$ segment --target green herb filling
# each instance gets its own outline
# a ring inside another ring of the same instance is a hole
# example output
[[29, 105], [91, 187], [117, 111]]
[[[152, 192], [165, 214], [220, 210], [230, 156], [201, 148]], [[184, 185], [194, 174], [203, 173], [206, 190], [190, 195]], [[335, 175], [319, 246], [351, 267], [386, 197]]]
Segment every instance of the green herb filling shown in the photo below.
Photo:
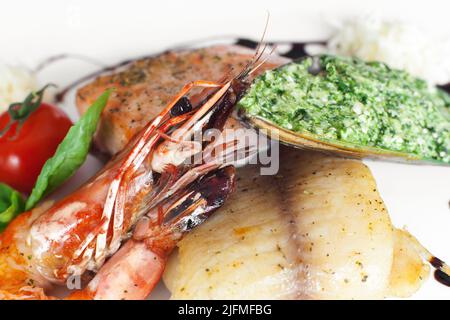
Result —
[[256, 79], [249, 91], [238, 104], [249, 114], [261, 117], [286, 129], [301, 133], [315, 134], [322, 141], [358, 146], [366, 146], [416, 155], [422, 158], [450, 163], [450, 97], [442, 91], [431, 87], [423, 80], [415, 78], [403, 71], [390, 69], [387, 65], [377, 62], [368, 63], [354, 58], [324, 55], [314, 58], [307, 58], [284, 66], [275, 70], [268, 71]]

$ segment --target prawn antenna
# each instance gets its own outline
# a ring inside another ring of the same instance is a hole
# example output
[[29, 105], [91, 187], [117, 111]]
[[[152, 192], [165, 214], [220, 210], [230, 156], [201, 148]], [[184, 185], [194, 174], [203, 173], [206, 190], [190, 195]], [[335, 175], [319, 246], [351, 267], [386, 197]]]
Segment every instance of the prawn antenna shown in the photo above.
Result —
[[267, 15], [264, 30], [256, 48], [255, 47], [255, 52], [251, 60], [247, 64], [243, 71], [238, 75], [238, 79], [239, 78], [245, 77], [254, 72], [262, 65], [266, 62], [276, 49], [276, 45], [272, 47], [271, 51], [261, 63], [260, 61], [266, 51], [268, 47], [267, 43], [265, 43], [265, 40], [267, 33], [270, 20], [270, 13], [271, 12], [267, 11]]

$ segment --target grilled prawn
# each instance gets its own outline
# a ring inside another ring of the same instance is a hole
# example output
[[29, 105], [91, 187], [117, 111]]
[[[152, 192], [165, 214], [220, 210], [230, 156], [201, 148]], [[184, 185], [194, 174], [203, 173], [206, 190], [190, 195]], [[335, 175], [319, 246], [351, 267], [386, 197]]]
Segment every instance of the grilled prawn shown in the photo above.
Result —
[[[45, 290], [53, 284], [62, 284], [72, 277], [85, 275], [89, 270], [98, 273], [84, 289], [72, 293], [71, 298], [104, 299], [141, 299], [146, 297], [158, 281], [163, 271], [167, 257], [183, 234], [205, 220], [211, 212], [221, 205], [234, 188], [234, 162], [253, 156], [257, 150], [249, 146], [241, 147], [234, 136], [231, 141], [217, 138], [206, 141], [195, 141], [194, 137], [199, 131], [204, 133], [209, 129], [222, 129], [236, 102], [249, 86], [248, 77], [264, 63], [261, 58], [264, 52], [260, 47], [253, 58], [239, 75], [220, 82], [197, 81], [187, 84], [153, 121], [148, 124], [129, 142], [127, 146], [106, 165], [104, 169], [74, 193], [55, 203], [42, 205], [34, 210], [23, 214], [13, 221], [0, 237], [0, 297], [8, 299], [29, 299], [46, 298]], [[205, 90], [189, 99], [185, 97], [192, 89], [200, 87]]]

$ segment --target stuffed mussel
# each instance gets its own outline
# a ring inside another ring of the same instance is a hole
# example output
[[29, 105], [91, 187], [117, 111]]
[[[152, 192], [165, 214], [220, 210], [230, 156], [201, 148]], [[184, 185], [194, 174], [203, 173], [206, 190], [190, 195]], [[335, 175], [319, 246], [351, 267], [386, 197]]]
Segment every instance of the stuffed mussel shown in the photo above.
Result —
[[277, 134], [282, 142], [296, 147], [326, 151], [358, 158], [380, 158], [410, 162], [426, 162], [446, 165], [450, 164], [450, 98], [448, 94], [427, 84], [424, 80], [414, 78], [406, 72], [389, 68], [386, 64], [378, 62], [365, 62], [360, 59], [327, 55], [304, 58], [264, 73], [255, 80], [250, 90], [240, 102], [242, 114], [254, 127], [267, 130], [271, 134]]

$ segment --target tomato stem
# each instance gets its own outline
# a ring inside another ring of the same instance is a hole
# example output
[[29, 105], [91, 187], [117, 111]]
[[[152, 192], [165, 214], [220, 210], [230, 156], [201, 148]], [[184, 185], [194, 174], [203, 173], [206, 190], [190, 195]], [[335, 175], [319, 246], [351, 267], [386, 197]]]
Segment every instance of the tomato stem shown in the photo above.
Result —
[[46, 85], [38, 91], [33, 91], [25, 98], [23, 102], [17, 102], [13, 103], [9, 106], [7, 111], [10, 116], [10, 119], [4, 129], [0, 131], [0, 138], [9, 131], [14, 123], [18, 123], [18, 126], [16, 128], [16, 132], [13, 138], [17, 135], [19, 131], [23, 124], [34, 111], [39, 108], [41, 104], [45, 90], [49, 87], [55, 87], [57, 86], [51, 83]]

